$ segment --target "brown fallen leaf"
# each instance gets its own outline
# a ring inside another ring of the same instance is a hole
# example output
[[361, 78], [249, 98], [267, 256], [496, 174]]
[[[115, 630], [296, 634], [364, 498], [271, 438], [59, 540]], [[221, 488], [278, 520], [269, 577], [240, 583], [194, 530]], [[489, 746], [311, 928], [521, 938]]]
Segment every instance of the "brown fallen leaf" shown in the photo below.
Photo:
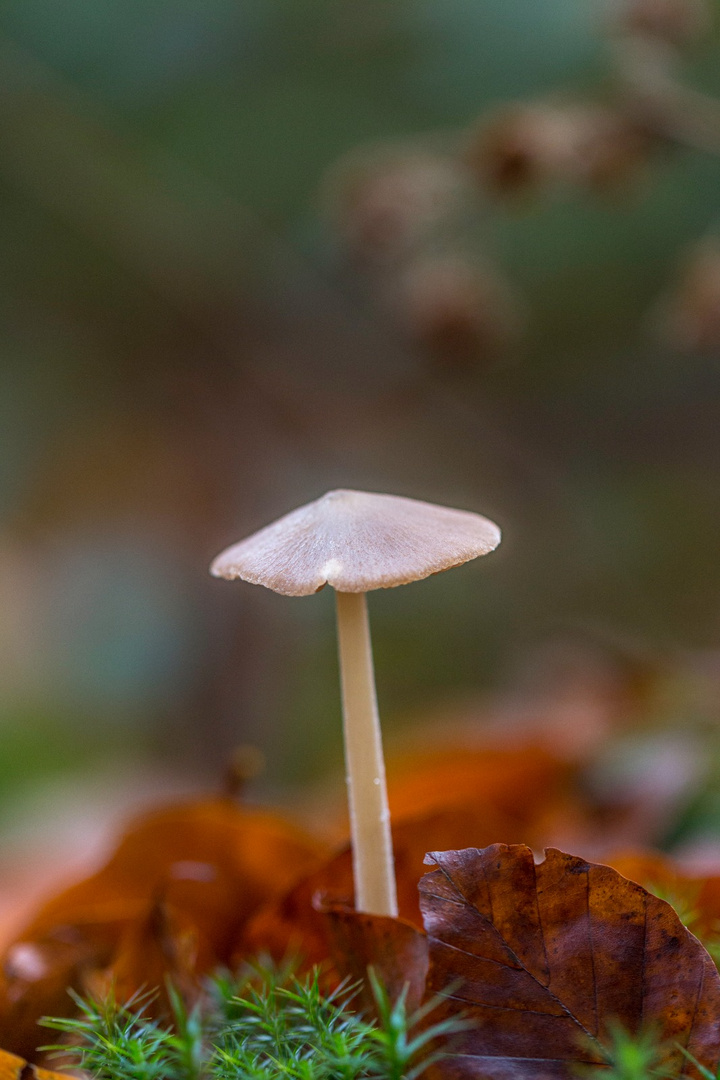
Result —
[[[66, 1015], [71, 1007], [68, 986], [83, 993], [100, 971], [115, 967], [129, 990], [136, 977], [147, 987], [147, 976], [142, 974], [143, 941], [147, 946], [148, 920], [157, 901], [166, 901], [182, 931], [181, 955], [187, 960], [190, 936], [196, 973], [229, 961], [231, 948], [243, 925], [259, 906], [281, 894], [322, 859], [323, 847], [275, 814], [238, 807], [230, 798], [216, 798], [168, 807], [144, 816], [131, 826], [106, 864], [96, 874], [50, 899], [3, 955], [0, 976], [0, 1045], [31, 1059], [42, 1036], [36, 1021], [43, 1014]], [[160, 974], [163, 942], [155, 941], [153, 978]]]
[[682, 925], [671, 907], [613, 869], [550, 849], [539, 866], [528, 847], [497, 844], [486, 848], [431, 853], [427, 861], [436, 867], [420, 882], [421, 902], [430, 951], [428, 992], [449, 994], [435, 1015], [441, 1018], [462, 1011], [475, 1026], [457, 1036], [456, 1054], [441, 1064], [444, 1080], [572, 1080], [581, 1065], [605, 1063], [613, 1023], [634, 1031], [650, 1023], [669, 1047], [664, 1064], [684, 1075], [696, 1075], [672, 1044], [677, 1041], [707, 1067], [714, 1068], [720, 1054], [720, 978], [707, 952]]
[[367, 968], [372, 966], [391, 1001], [396, 1001], [405, 990], [407, 1008], [411, 1013], [418, 1009], [424, 996], [428, 965], [428, 948], [426, 935], [406, 920], [357, 912], [350, 908], [335, 905], [320, 908], [320, 915], [325, 919], [329, 959], [333, 970], [342, 979], [347, 979], [358, 986], [358, 994], [353, 1003], [367, 1013], [375, 1012], [375, 1003], [367, 981]]

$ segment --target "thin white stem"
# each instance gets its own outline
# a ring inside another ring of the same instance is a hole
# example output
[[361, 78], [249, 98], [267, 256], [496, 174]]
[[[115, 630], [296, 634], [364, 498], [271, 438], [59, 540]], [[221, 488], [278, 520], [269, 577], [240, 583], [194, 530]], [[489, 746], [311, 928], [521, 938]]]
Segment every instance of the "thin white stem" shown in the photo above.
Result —
[[352, 843], [356, 909], [363, 912], [396, 917], [398, 912], [387, 792], [366, 599], [366, 594], [336, 592], [340, 666], [343, 702], [346, 766]]

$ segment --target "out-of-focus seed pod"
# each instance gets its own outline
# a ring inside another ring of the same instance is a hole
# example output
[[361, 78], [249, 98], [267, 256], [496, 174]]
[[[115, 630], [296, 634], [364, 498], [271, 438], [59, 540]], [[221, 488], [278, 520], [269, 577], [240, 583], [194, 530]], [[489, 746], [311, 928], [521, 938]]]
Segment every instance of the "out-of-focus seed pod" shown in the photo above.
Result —
[[693, 250], [685, 261], [678, 284], [668, 300], [662, 316], [662, 321], [666, 339], [673, 347], [686, 351], [720, 352], [720, 239], [716, 238], [703, 242]]
[[509, 346], [518, 333], [520, 320], [516, 306], [505, 283], [491, 270], [474, 264], [459, 256], [427, 257], [409, 263], [399, 278], [393, 296], [394, 313], [408, 336], [442, 368], [461, 369], [471, 364], [494, 358]]
[[619, 29], [624, 32], [655, 39], [676, 47], [681, 47], [696, 40], [709, 31], [712, 21], [710, 6], [706, 0], [621, 0], [616, 21]]
[[329, 212], [336, 230], [350, 254], [362, 262], [381, 263], [404, 257], [425, 237], [456, 213], [462, 201], [465, 178], [462, 169], [453, 159], [420, 149], [396, 150], [355, 155], [334, 170], [326, 185]]
[[646, 160], [651, 143], [648, 136], [630, 117], [599, 104], [536, 102], [503, 109], [495, 118], [472, 134], [467, 144], [465, 159], [472, 172], [486, 186], [497, 194], [508, 195], [534, 190], [552, 184], [575, 184], [605, 191], [624, 185], [638, 173]]

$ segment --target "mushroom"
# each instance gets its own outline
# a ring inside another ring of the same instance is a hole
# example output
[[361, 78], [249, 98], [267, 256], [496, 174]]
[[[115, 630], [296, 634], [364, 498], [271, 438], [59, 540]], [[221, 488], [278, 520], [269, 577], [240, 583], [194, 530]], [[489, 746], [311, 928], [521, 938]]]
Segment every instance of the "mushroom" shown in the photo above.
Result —
[[292, 512], [221, 553], [211, 565], [212, 575], [263, 585], [283, 595], [302, 596], [315, 593], [329, 583], [336, 591], [339, 648], [356, 909], [367, 913], [397, 916], [397, 905], [389, 813], [366, 600], [367, 591], [407, 584], [493, 551], [500, 541], [500, 530], [493, 522], [475, 513], [443, 507], [403, 497], [337, 489]]

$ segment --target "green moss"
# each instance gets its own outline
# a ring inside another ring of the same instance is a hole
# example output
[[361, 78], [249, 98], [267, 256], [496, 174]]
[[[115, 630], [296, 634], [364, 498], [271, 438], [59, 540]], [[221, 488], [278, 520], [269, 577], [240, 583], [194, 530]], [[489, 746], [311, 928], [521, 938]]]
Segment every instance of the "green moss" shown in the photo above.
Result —
[[43, 1048], [73, 1058], [73, 1062], [97, 1080], [306, 1080], [415, 1080], [445, 1052], [433, 1045], [465, 1026], [461, 1019], [427, 1026], [428, 1006], [409, 1016], [404, 993], [394, 1003], [371, 971], [370, 975], [378, 1020], [367, 1019], [352, 1008], [356, 988], [345, 985], [330, 994], [323, 993], [319, 969], [302, 979], [291, 970], [266, 966], [246, 969], [238, 978], [221, 974], [210, 981], [205, 999], [188, 1011], [177, 991], [168, 985], [170, 1015], [161, 1021], [148, 1016], [156, 995], [141, 995], [122, 1005], [112, 996], [101, 1002], [74, 997], [80, 1015], [75, 1018], [44, 1018], [42, 1024], [65, 1035], [68, 1041]]

